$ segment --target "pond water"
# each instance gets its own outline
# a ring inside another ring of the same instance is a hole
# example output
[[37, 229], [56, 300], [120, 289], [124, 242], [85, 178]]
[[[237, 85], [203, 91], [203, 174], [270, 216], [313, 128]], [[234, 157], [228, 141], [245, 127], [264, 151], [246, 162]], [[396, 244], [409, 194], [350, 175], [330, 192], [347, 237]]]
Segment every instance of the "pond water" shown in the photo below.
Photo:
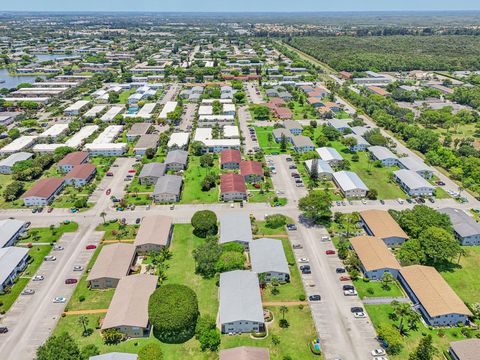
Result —
[[[13, 76], [9, 74], [7, 69], [0, 69], [0, 88], [9, 88], [7, 89], [13, 88], [22, 83], [34, 83], [37, 76], [27, 75], [18, 76], [16, 75]], [[44, 76], [39, 76], [44, 79], [46, 77]]]
[[78, 58], [78, 56], [67, 55], [59, 54], [35, 54], [36, 60], [37, 58], [36, 62], [41, 62], [53, 60], [61, 60], [74, 58]]

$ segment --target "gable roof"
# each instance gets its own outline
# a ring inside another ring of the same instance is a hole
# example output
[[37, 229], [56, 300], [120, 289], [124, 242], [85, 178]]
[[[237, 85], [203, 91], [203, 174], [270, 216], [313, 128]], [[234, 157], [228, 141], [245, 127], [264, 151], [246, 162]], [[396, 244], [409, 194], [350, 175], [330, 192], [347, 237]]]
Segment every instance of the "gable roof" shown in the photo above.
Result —
[[357, 254], [362, 264], [366, 271], [370, 271], [388, 268], [389, 269], [400, 269], [400, 265], [392, 253], [388, 249], [382, 239], [372, 236], [359, 236], [350, 239], [350, 243]]
[[110, 352], [112, 353], [108, 353], [89, 357], [89, 360], [135, 360], [139, 359], [137, 354], [128, 353], [114, 352]]
[[168, 164], [175, 163], [186, 164], [187, 162], [188, 156], [188, 152], [183, 150], [173, 150], [168, 152], [164, 162], [168, 165]]
[[230, 173], [226, 173], [228, 174], [224, 174], [220, 175], [220, 185], [221, 193], [233, 192], [237, 192], [246, 193], [247, 190], [246, 187], [244, 179], [240, 174]]
[[258, 274], [272, 271], [282, 273], [290, 274], [288, 263], [286, 258], [281, 240], [279, 240], [268, 238], [261, 238], [250, 242], [249, 247], [252, 269], [252, 271]]
[[340, 154], [335, 148], [329, 147], [321, 147], [316, 149], [316, 151], [319, 155], [321, 159], [328, 162], [328, 161], [335, 160], [339, 161], [343, 160], [343, 158]]
[[3, 284], [12, 272], [26, 255], [28, 255], [29, 249], [25, 247], [19, 247], [12, 246], [8, 247], [0, 248], [0, 284]]
[[78, 151], [77, 152], [73, 152], [68, 154], [62, 159], [58, 162], [59, 167], [60, 166], [65, 165], [79, 165], [86, 161], [87, 160], [89, 155], [88, 152]]
[[475, 221], [475, 219], [470, 216], [460, 209], [450, 208], [444, 208], [437, 211], [448, 215], [453, 226], [455, 232], [461, 237], [466, 237], [480, 235], [480, 224]]
[[22, 198], [32, 197], [36, 197], [47, 198], [51, 197], [59, 187], [63, 185], [64, 180], [61, 178], [44, 178], [46, 179], [41, 179], [36, 182], [29, 190], [22, 195]]
[[166, 165], [163, 163], [156, 162], [152, 163], [148, 163], [144, 165], [139, 175], [139, 178], [150, 177], [157, 177], [159, 178], [165, 175], [166, 169]]
[[432, 185], [420, 175], [416, 171], [404, 169], [399, 169], [401, 170], [394, 171], [394, 175], [404, 184], [410, 189], [416, 189], [423, 188], [434, 189], [434, 186]]
[[448, 314], [459, 314], [472, 316], [471, 312], [438, 272], [435, 268], [427, 266], [416, 265], [400, 268], [400, 275], [404, 278], [408, 285], [424, 308], [431, 317], [441, 316]]
[[96, 171], [96, 167], [94, 164], [88, 163], [82, 163], [84, 164], [76, 165], [65, 175], [65, 179], [86, 179], [90, 176]]
[[157, 182], [155, 186], [153, 194], [165, 194], [163, 193], [178, 195], [180, 194], [183, 181], [182, 177], [180, 176], [167, 174], [158, 178]]
[[473, 339], [468, 339], [457, 341], [451, 342], [450, 347], [453, 351], [459, 360], [478, 360], [479, 353], [480, 349], [480, 339], [471, 338]]
[[359, 189], [366, 191], [368, 191], [368, 188], [356, 173], [349, 171], [339, 171], [333, 173], [334, 178], [341, 188], [345, 191]]
[[131, 263], [135, 254], [135, 245], [124, 243], [117, 243], [115, 244], [107, 245], [103, 246], [91, 270], [88, 274], [87, 281], [103, 278], [107, 278], [120, 279], [128, 274]]
[[242, 176], [253, 175], [251, 174], [263, 176], [263, 172], [262, 163], [257, 161], [253, 161], [249, 160], [250, 161], [241, 161], [240, 166], [240, 172]]
[[159, 215], [149, 215], [144, 218], [137, 233], [134, 243], [134, 246], [138, 246], [146, 244], [154, 244], [162, 246], [166, 246], [168, 245], [170, 233], [172, 225], [172, 218], [167, 216]]
[[229, 149], [221, 151], [220, 156], [220, 163], [223, 164], [232, 162], [239, 163], [241, 162], [241, 154], [240, 150]]
[[252, 233], [250, 217], [247, 213], [226, 213], [219, 216], [220, 229], [220, 235], [219, 240], [220, 244], [236, 241], [247, 242], [251, 242], [253, 238]]
[[126, 276], [121, 279], [118, 284], [106, 315], [102, 324], [102, 330], [115, 327], [128, 326], [145, 328], [148, 324], [148, 306], [149, 298], [156, 288], [157, 282], [157, 276], [144, 274], [138, 274], [136, 275]]
[[260, 288], [257, 274], [246, 270], [234, 270], [236, 271], [225, 272], [220, 274], [220, 288], [219, 295], [220, 299], [219, 310], [219, 319], [221, 324], [239, 321], [252, 321], [262, 323], [264, 322], [263, 310], [260, 292]]
[[359, 212], [361, 217], [364, 222], [375, 236], [383, 239], [391, 237], [397, 237], [406, 239], [410, 238], [408, 236], [393, 218], [387, 211], [372, 209]]
[[22, 227], [25, 226], [26, 222], [22, 220], [14, 219], [3, 219], [5, 220], [0, 220], [0, 248], [3, 248]]

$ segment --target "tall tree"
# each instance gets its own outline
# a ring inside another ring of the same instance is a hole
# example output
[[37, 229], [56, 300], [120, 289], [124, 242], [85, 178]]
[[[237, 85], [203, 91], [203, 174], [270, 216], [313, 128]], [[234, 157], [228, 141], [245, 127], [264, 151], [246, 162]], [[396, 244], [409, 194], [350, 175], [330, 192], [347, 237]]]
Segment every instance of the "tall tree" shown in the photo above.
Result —
[[325, 192], [313, 191], [306, 196], [299, 200], [299, 208], [303, 213], [306, 218], [309, 219], [315, 223], [320, 223], [324, 221], [328, 221], [332, 217], [331, 206], [332, 206], [331, 201], [329, 194]]
[[65, 332], [57, 336], [52, 335], [48, 338], [46, 342], [37, 349], [36, 355], [38, 360], [82, 360], [79, 348], [75, 341], [69, 334]]
[[460, 243], [455, 239], [452, 233], [444, 229], [437, 227], [429, 227], [420, 234], [419, 239], [420, 245], [424, 252], [428, 262], [434, 265], [436, 265], [450, 261], [459, 255], [461, 251]]
[[430, 334], [421, 339], [417, 347], [414, 352], [410, 354], [409, 359], [410, 360], [432, 360], [437, 351], [433, 344], [432, 337]]

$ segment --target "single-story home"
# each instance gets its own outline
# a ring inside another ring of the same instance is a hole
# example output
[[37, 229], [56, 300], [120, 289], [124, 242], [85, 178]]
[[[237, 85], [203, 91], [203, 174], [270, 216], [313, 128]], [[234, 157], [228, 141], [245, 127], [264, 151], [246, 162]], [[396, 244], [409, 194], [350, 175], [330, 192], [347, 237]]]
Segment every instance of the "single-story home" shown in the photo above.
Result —
[[134, 241], [134, 244], [137, 254], [146, 254], [151, 251], [159, 251], [163, 248], [169, 246], [172, 238], [173, 230], [172, 218], [161, 215], [150, 215], [143, 218]]
[[404, 191], [410, 196], [432, 196], [436, 188], [432, 185], [420, 175], [416, 172], [411, 170], [402, 169], [394, 172], [393, 174], [395, 180]]
[[218, 318], [222, 333], [227, 334], [232, 334], [256, 332], [261, 332], [265, 330], [263, 310], [258, 277], [256, 273], [250, 271], [237, 270], [226, 272], [220, 274], [219, 307], [219, 314]]
[[291, 132], [291, 134], [296, 135], [300, 135], [302, 134], [303, 128], [301, 124], [297, 121], [291, 120], [287, 120], [283, 122], [285, 128]]
[[461, 209], [449, 208], [444, 208], [439, 210], [439, 212], [448, 215], [452, 224], [455, 235], [462, 245], [480, 245], [480, 224], [476, 220]]
[[32, 153], [22, 152], [17, 152], [8, 156], [7, 158], [0, 161], [0, 174], [11, 174], [13, 170], [13, 166], [18, 162], [23, 161], [30, 159], [33, 155]]
[[316, 150], [315, 149], [315, 145], [309, 137], [301, 135], [297, 135], [299, 136], [292, 136], [291, 141], [295, 150], [299, 153], [303, 153]]
[[478, 360], [480, 348], [480, 339], [472, 338], [473, 339], [468, 339], [456, 341], [451, 342], [448, 351], [449, 354], [452, 358], [452, 360]]
[[456, 326], [460, 323], [467, 324], [472, 314], [464, 303], [452, 289], [435, 268], [421, 265], [412, 265], [400, 269], [399, 274], [399, 281], [414, 304], [421, 314], [428, 325], [435, 326]]
[[339, 171], [333, 173], [333, 179], [335, 183], [339, 188], [345, 197], [350, 198], [360, 198], [365, 197], [369, 189], [368, 188], [356, 173], [349, 171]]
[[379, 280], [383, 277], [384, 273], [388, 272], [396, 278], [398, 276], [398, 272], [401, 266], [400, 265], [393, 254], [388, 249], [382, 239], [374, 236], [359, 236], [350, 239], [350, 241], [352, 248], [356, 253], [360, 261], [362, 271], [365, 277], [372, 280]]
[[305, 165], [310, 175], [311, 174], [312, 174], [313, 169], [316, 168], [317, 175], [319, 180], [320, 179], [331, 180], [333, 176], [334, 171], [331, 167], [328, 162], [318, 159], [310, 159], [305, 161]]
[[339, 119], [333, 118], [335, 119], [329, 119], [327, 123], [328, 123], [328, 125], [343, 133], [351, 129], [348, 123], [352, 121], [352, 119]]
[[335, 148], [329, 147], [320, 147], [322, 148], [317, 148], [316, 151], [319, 155], [321, 160], [322, 160], [326, 162], [331, 165], [335, 164], [341, 161], [343, 161], [343, 157], [340, 154]]
[[87, 281], [91, 289], [99, 289], [116, 288], [120, 279], [129, 274], [135, 257], [135, 245], [124, 243], [116, 243], [114, 244], [103, 246], [92, 268], [88, 274]]
[[359, 151], [365, 151], [370, 145], [362, 136], [355, 134], [350, 134], [345, 136], [345, 138], [346, 138], [350, 137], [355, 139], [356, 140], [356, 144], [350, 147], [349, 150], [352, 151], [356, 152]]
[[280, 143], [284, 135], [288, 142], [291, 142], [293, 136], [291, 132], [284, 128], [276, 128], [272, 130], [272, 134], [276, 142], [279, 143]]
[[281, 240], [279, 240], [268, 238], [261, 238], [250, 242], [249, 250], [250, 254], [251, 267], [252, 271], [263, 277], [263, 281], [267, 283], [275, 279], [281, 282], [286, 282], [290, 281], [290, 271]]
[[421, 160], [415, 157], [409, 156], [405, 157], [400, 157], [398, 160], [398, 164], [400, 168], [409, 170], [413, 171], [417, 173], [421, 176], [426, 179], [430, 179], [431, 178], [433, 174], [433, 170], [428, 166]]
[[148, 305], [151, 294], [155, 291], [158, 280], [157, 276], [144, 274], [136, 274], [138, 275], [125, 276], [119, 281], [106, 315], [101, 326], [101, 330], [116, 329], [128, 337], [132, 338], [141, 337], [149, 337], [151, 328], [148, 316]]
[[383, 166], [394, 166], [398, 165], [398, 157], [389, 149], [385, 147], [381, 146], [371, 146], [367, 148], [370, 153], [372, 158], [372, 159], [380, 161]]
[[394, 247], [403, 244], [409, 237], [387, 211], [372, 209], [370, 210], [360, 211], [359, 213], [361, 220], [363, 226], [368, 235], [377, 237], [382, 239], [388, 247]]
[[151, 149], [156, 150], [158, 146], [159, 138], [160, 137], [156, 134], [143, 134], [145, 135], [141, 135], [134, 147], [135, 154], [141, 156], [145, 154], [148, 149]]
[[5, 287], [13, 285], [15, 278], [27, 267], [29, 255], [28, 256], [29, 249], [25, 247], [20, 247], [10, 246], [6, 247], [0, 248], [0, 291], [4, 291]]

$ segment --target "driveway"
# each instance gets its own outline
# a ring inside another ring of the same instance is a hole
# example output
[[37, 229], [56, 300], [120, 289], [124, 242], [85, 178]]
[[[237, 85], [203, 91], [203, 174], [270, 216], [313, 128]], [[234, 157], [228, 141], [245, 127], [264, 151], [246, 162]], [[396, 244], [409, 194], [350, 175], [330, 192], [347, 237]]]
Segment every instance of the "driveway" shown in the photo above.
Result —
[[261, 104], [265, 102], [260, 92], [257, 95], [258, 89], [258, 84], [255, 82], [247, 82], [246, 85], [247, 95], [251, 103], [256, 104]]

